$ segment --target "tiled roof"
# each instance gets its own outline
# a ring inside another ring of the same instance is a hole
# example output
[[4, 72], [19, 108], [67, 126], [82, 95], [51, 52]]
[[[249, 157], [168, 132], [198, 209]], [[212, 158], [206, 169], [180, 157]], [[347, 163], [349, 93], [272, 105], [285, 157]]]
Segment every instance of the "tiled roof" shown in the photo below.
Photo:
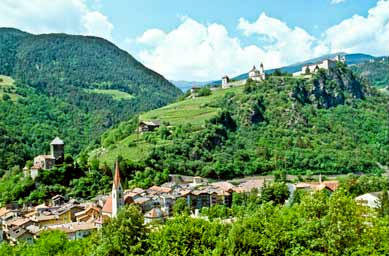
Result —
[[112, 196], [108, 196], [106, 201], [102, 209], [102, 212], [108, 213], [112, 213]]
[[165, 193], [169, 193], [173, 190], [171, 188], [165, 187], [155, 186], [153, 186], [149, 188], [149, 190], [158, 191], [156, 192]]
[[158, 208], [154, 208], [152, 209], [144, 215], [147, 218], [159, 218], [163, 217], [163, 215], [162, 211]]
[[235, 186], [228, 182], [222, 181], [221, 182], [217, 182], [209, 184], [212, 185], [210, 186], [216, 187], [225, 191], [227, 191], [235, 187]]

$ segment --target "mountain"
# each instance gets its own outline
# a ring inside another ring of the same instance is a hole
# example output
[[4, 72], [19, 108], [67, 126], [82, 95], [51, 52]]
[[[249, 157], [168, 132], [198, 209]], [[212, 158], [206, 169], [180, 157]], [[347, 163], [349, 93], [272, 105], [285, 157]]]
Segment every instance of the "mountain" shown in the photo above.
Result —
[[[192, 97], [145, 113], [133, 119], [105, 132], [102, 137], [100, 147], [90, 153], [90, 160], [99, 162], [104, 166], [111, 166], [115, 158], [126, 159], [131, 162], [129, 174], [135, 185], [145, 186], [158, 183], [161, 174], [167, 172], [185, 175], [194, 175], [222, 179], [246, 175], [263, 175], [278, 171], [296, 174], [314, 173], [331, 174], [354, 172], [376, 173], [381, 171], [378, 164], [387, 165], [388, 161], [385, 156], [388, 152], [387, 135], [388, 113], [386, 96], [357, 77], [348, 67], [338, 64], [338, 68], [333, 72], [320, 71], [308, 79], [288, 76], [272, 76], [263, 82], [252, 81], [243, 86], [226, 89], [215, 89], [210, 96]], [[162, 126], [155, 131], [139, 134], [135, 132], [139, 121], [158, 120], [162, 122]]]
[[159, 74], [147, 68], [127, 53], [108, 41], [97, 37], [60, 34], [51, 34], [35, 35], [11, 28], [0, 28], [0, 75], [3, 75], [0, 81], [0, 90], [3, 100], [0, 100], [0, 131], [0, 160], [0, 169], [9, 168], [16, 164], [23, 164], [25, 160], [30, 159], [36, 154], [47, 152], [47, 142], [56, 136], [60, 136], [67, 144], [66, 151], [74, 155], [78, 153], [82, 148], [91, 143], [97, 143], [100, 135], [108, 128], [140, 112], [163, 106], [173, 101], [180, 95], [181, 91]]
[[380, 57], [373, 60], [371, 60], [367, 61], [353, 65], [350, 67], [355, 73], [359, 74], [364, 78], [372, 85], [377, 87], [380, 88], [388, 87], [389, 85], [389, 58], [387, 57]]
[[212, 82], [213, 81], [204, 81], [200, 82], [196, 81], [188, 81], [180, 80], [174, 81], [176, 80], [171, 80], [169, 81], [184, 92], [188, 91], [192, 86], [198, 86], [200, 87], [208, 84]]

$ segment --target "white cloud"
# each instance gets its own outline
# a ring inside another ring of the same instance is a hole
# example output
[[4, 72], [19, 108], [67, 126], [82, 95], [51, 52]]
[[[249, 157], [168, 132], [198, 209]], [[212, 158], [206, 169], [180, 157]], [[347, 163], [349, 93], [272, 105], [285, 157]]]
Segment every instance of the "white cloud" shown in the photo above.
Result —
[[317, 39], [309, 34], [303, 29], [299, 27], [290, 28], [288, 25], [280, 20], [268, 16], [263, 12], [255, 22], [251, 23], [243, 18], [239, 19], [238, 28], [243, 31], [244, 35], [249, 36], [254, 35], [258, 35], [267, 40], [262, 40], [263, 46], [267, 53], [279, 57], [278, 62], [285, 64], [307, 59], [322, 54], [327, 53], [329, 49], [324, 45], [319, 43]]
[[225, 27], [218, 24], [214, 24], [204, 25], [190, 18], [184, 17], [182, 23], [175, 29], [167, 33], [156, 29], [146, 30], [143, 35], [137, 38], [138, 43], [147, 46], [138, 55], [141, 61], [147, 66], [161, 73], [170, 79], [202, 80], [217, 79], [226, 74], [233, 75], [237, 75], [248, 70], [254, 64], [259, 64], [260, 59], [266, 57], [263, 50], [253, 45], [242, 47], [238, 39], [230, 37]]
[[279, 67], [330, 53], [340, 52], [355, 53], [360, 52], [375, 55], [389, 55], [389, 12], [389, 0], [379, 0], [377, 5], [369, 10], [367, 17], [355, 15], [329, 28], [318, 38], [313, 36], [301, 27], [291, 27], [281, 20], [268, 16], [263, 12], [256, 21], [251, 22], [243, 18], [239, 18], [238, 27], [244, 36], [253, 38], [259, 41], [258, 45], [243, 46], [239, 39], [235, 37], [231, 37], [225, 27], [219, 24], [211, 24], [205, 25], [187, 17], [183, 18], [182, 23], [172, 31], [167, 32], [157, 29], [149, 29], [136, 39], [136, 43], [142, 50], [138, 51], [138, 57], [147, 66], [161, 73], [170, 79], [199, 80], [208, 80], [217, 79], [226, 74], [233, 76], [245, 72], [254, 64], [258, 65], [262, 60], [266, 69]]
[[339, 4], [345, 2], [345, 0], [331, 0], [331, 4]]
[[165, 39], [166, 35], [165, 32], [159, 29], [150, 29], [148, 30], [147, 30], [139, 37], [135, 40], [139, 43], [151, 46], [154, 46], [161, 42], [161, 41]]
[[82, 18], [82, 22], [83, 26], [85, 29], [86, 34], [91, 35], [102, 37], [111, 40], [111, 36], [113, 28], [113, 25], [108, 21], [107, 17], [102, 14], [101, 13], [96, 11], [91, 11], [93, 12], [87, 12]]
[[78, 34], [84, 34], [100, 36], [110, 39], [113, 26], [106, 17], [100, 12], [91, 10], [83, 0], [31, 0], [27, 1], [19, 0], [2, 0], [0, 3], [0, 9], [2, 13], [0, 16], [0, 26], [5, 27], [13, 27], [34, 33], [47, 33], [56, 32]]
[[229, 35], [227, 30], [223, 25], [217, 24], [204, 25], [191, 18], [184, 17], [180, 25], [172, 31], [167, 32], [157, 29], [149, 29], [136, 39], [136, 43], [143, 48], [136, 55], [145, 65], [165, 75], [168, 79], [203, 80], [217, 79], [226, 74], [232, 76], [247, 72], [254, 64], [258, 66], [260, 62], [264, 63], [266, 69], [274, 68], [323, 54], [330, 50], [323, 44], [318, 44], [316, 39], [301, 28], [297, 27], [292, 29], [280, 20], [261, 14], [257, 21], [251, 23], [241, 17], [238, 27], [247, 36], [254, 35], [261, 36], [262, 46], [252, 45], [243, 46], [239, 39]]
[[355, 15], [328, 29], [325, 33], [325, 37], [324, 41], [330, 46], [333, 52], [341, 51], [350, 52], [361, 52], [376, 55], [389, 55], [389, 1], [382, 0], [377, 2], [377, 5], [368, 11], [368, 16], [364, 17], [359, 15]]

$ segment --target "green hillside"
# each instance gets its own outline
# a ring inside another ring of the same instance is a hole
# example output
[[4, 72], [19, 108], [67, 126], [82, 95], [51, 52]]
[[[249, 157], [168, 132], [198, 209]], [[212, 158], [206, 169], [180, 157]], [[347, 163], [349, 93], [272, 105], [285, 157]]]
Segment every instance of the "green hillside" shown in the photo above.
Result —
[[68, 153], [75, 155], [88, 145], [99, 143], [99, 137], [105, 130], [122, 121], [127, 120], [138, 113], [163, 106], [175, 100], [182, 92], [160, 75], [142, 65], [129, 54], [102, 38], [61, 34], [32, 35], [12, 28], [0, 28], [0, 107], [1, 111], [0, 116], [0, 142], [2, 146], [0, 152], [0, 169], [8, 169], [16, 165], [22, 165], [36, 154], [47, 152], [49, 141], [56, 136], [60, 136], [66, 143]]
[[[224, 90], [220, 90], [214, 91], [210, 96], [199, 97], [187, 99], [170, 104], [164, 107], [153, 110], [140, 114], [139, 119], [143, 121], [154, 120], [159, 120], [171, 129], [173, 127], [185, 127], [190, 126], [193, 131], [202, 129], [206, 121], [217, 115], [220, 110], [219, 102], [223, 100], [224, 96], [229, 93], [240, 94], [243, 92], [243, 87], [237, 87]], [[102, 147], [94, 150], [90, 153], [90, 159], [98, 158], [101, 163], [105, 162], [111, 167], [118, 155], [124, 156], [125, 158], [137, 161], [144, 160], [155, 144], [161, 145], [165, 143], [170, 143], [170, 141], [155, 137], [151, 139], [147, 134], [141, 135], [135, 132], [138, 121], [136, 118], [127, 122], [123, 122], [117, 127], [109, 130], [103, 134], [101, 142]]]
[[364, 78], [372, 85], [381, 88], [388, 87], [389, 85], [389, 59], [388, 57], [385, 57], [381, 58], [376, 58], [372, 61], [368, 61], [361, 63], [353, 65], [350, 67], [355, 73], [359, 74]]
[[388, 141], [387, 98], [377, 90], [367, 85], [346, 67], [340, 64], [335, 72], [329, 73], [322, 70], [309, 79], [272, 76], [264, 82], [251, 82], [240, 88], [216, 91], [210, 96], [184, 100], [140, 115], [141, 120], [157, 119], [164, 123], [157, 131], [145, 133], [141, 135], [134, 132], [137, 126], [138, 120], [134, 119], [106, 132], [101, 139], [101, 147], [90, 154], [90, 159], [96, 159], [111, 166], [115, 158], [120, 156], [133, 162], [141, 160], [142, 165], [158, 172], [167, 170], [171, 173], [206, 176], [216, 178], [229, 178], [243, 175], [266, 174], [278, 171], [296, 174], [315, 173], [382, 172], [378, 164], [387, 165]]

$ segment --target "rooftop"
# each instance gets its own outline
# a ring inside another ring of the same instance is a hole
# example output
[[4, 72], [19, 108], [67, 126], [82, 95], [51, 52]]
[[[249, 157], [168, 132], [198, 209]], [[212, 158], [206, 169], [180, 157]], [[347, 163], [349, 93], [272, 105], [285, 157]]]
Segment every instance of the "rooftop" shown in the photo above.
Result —
[[58, 137], [57, 137], [49, 144], [54, 145], [62, 145], [65, 143]]

